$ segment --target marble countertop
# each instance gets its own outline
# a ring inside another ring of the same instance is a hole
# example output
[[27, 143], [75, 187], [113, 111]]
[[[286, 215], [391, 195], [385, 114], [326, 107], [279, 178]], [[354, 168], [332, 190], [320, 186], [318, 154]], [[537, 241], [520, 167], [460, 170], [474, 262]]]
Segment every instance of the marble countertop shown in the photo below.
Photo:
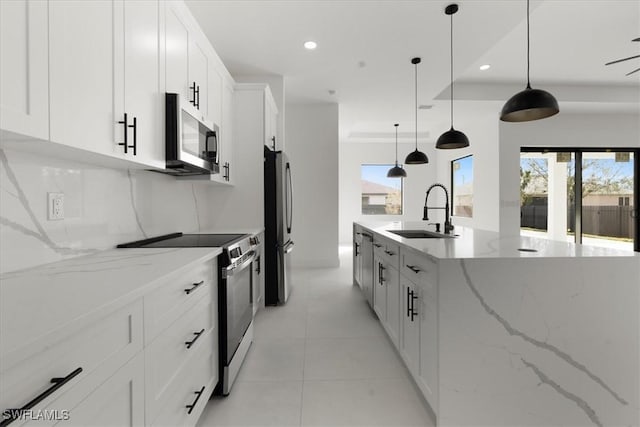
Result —
[[[417, 239], [406, 239], [387, 230], [420, 230], [435, 231], [435, 227], [424, 222], [371, 222], [355, 222], [360, 226], [412, 249], [438, 259], [514, 258], [569, 258], [592, 257], [636, 257], [640, 263], [640, 254], [636, 252], [576, 244], [526, 236], [506, 236], [496, 232], [465, 227], [456, 226], [452, 234], [459, 235], [455, 238]], [[524, 249], [536, 251], [519, 251]]]
[[172, 276], [177, 276], [198, 264], [214, 258], [222, 252], [220, 248], [141, 248], [137, 249], [114, 249], [31, 268], [0, 274], [0, 352], [4, 369], [26, 352], [30, 354], [56, 340], [56, 334], [67, 333], [77, 325], [84, 325], [122, 307], [140, 297], [154, 286]]

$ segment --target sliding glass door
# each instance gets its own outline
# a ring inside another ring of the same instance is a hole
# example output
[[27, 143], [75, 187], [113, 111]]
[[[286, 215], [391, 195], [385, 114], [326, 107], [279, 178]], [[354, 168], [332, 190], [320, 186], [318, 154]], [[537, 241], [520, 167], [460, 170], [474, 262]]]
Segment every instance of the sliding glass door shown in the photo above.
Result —
[[640, 251], [640, 241], [638, 230], [638, 150], [628, 149], [535, 149], [523, 148], [520, 157], [521, 234], [545, 237], [550, 239]]

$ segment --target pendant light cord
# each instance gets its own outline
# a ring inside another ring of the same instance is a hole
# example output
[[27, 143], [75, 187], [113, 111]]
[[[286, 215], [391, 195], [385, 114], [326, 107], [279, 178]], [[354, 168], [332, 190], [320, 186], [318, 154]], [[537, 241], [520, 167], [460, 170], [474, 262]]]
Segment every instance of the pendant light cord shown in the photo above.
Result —
[[417, 80], [417, 62], [414, 66], [415, 74], [414, 72], [415, 78], [415, 148], [417, 152], [417, 139], [418, 119], [418, 104], [417, 97], [418, 93]]
[[398, 165], [398, 142], [398, 124], [395, 124], [395, 163], [397, 167]]
[[530, 80], [530, 30], [529, 25], [530, 27], [529, 8], [529, 0], [527, 0], [527, 89], [531, 89]]
[[450, 42], [450, 77], [451, 83], [450, 87], [451, 109], [451, 129], [453, 129], [453, 101], [454, 93], [453, 70], [453, 13], [449, 16], [451, 17]]

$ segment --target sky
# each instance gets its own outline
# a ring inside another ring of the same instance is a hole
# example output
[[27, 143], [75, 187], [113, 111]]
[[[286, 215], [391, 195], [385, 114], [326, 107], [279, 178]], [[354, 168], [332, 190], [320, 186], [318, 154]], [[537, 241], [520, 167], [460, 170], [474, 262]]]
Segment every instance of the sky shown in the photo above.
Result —
[[460, 165], [454, 169], [454, 183], [457, 185], [461, 185], [466, 184], [473, 181], [473, 156], [468, 156], [461, 159], [456, 160], [455, 164]]
[[361, 176], [362, 180], [370, 181], [376, 183], [397, 189], [401, 189], [402, 182], [402, 178], [387, 178], [386, 174], [390, 168], [394, 166], [393, 164], [387, 164], [383, 165], [361, 165]]

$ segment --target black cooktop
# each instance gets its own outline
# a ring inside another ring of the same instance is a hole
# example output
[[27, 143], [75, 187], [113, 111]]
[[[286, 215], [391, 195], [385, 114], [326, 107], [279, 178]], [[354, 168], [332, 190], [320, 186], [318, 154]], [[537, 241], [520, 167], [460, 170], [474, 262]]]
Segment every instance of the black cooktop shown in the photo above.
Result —
[[147, 239], [118, 245], [117, 248], [131, 248], [152, 247], [159, 248], [182, 247], [226, 247], [235, 242], [242, 239], [247, 234], [190, 234], [175, 233]]

